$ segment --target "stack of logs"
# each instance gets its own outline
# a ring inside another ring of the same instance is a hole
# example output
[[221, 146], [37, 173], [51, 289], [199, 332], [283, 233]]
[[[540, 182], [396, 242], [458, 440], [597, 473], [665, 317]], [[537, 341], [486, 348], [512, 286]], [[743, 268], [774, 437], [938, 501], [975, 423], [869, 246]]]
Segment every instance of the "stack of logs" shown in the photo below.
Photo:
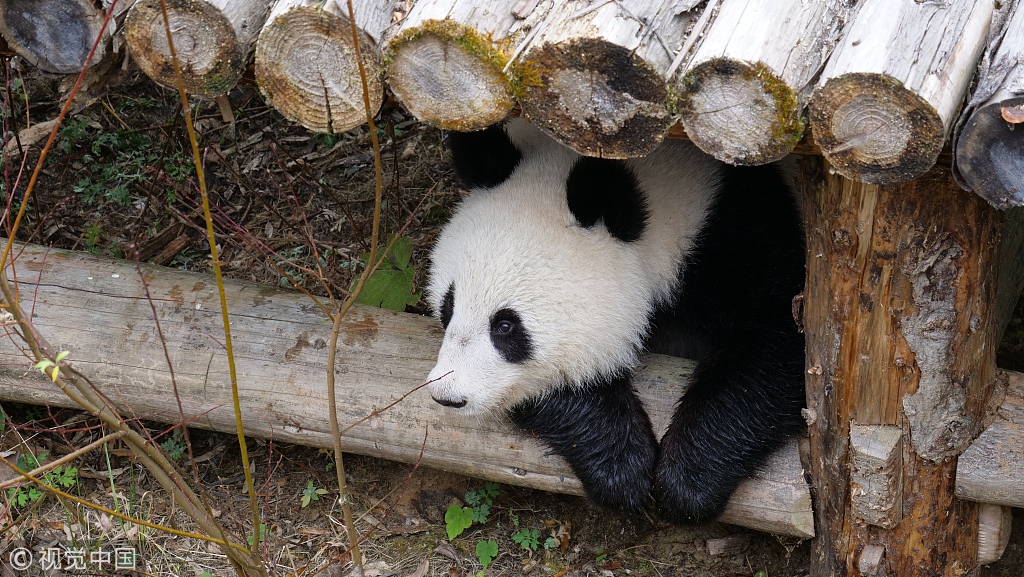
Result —
[[[339, 0], [165, 0], [171, 27], [165, 28], [161, 0], [136, 0], [123, 21], [124, 38], [134, 60], [155, 80], [171, 86], [168, 29], [190, 92], [211, 96], [230, 90], [254, 53], [256, 80], [267, 99], [288, 118], [316, 131], [340, 132], [358, 126], [383, 101], [384, 82], [417, 118], [449, 130], [475, 131], [506, 118], [515, 108], [555, 138], [585, 155], [619, 158], [642, 156], [671, 134], [677, 121], [697, 146], [724, 162], [745, 165], [769, 163], [795, 151], [821, 153], [804, 163], [803, 181], [809, 248], [805, 325], [807, 329], [809, 464], [816, 500], [813, 526], [805, 515], [783, 532], [818, 535], [814, 575], [967, 574], [1001, 550], [1009, 506], [1024, 506], [1024, 467], [1021, 383], [996, 372], [992, 352], [1010, 300], [1020, 292], [1021, 214], [992, 210], [1024, 206], [1024, 130], [1013, 130], [1024, 121], [1024, 9], [1018, 1], [962, 0], [424, 0], [353, 0], [353, 13]], [[40, 68], [68, 74], [85, 65], [93, 45], [109, 50], [108, 25], [90, 0], [0, 0], [0, 31], [13, 49]], [[524, 455], [514, 440], [504, 443], [517, 451], [502, 459], [529, 463], [559, 482], [529, 480], [534, 469], [482, 469], [482, 476], [570, 491], [564, 472]], [[386, 323], [367, 312], [345, 336], [360, 347]], [[281, 354], [290, 362], [311, 350], [312, 327]], [[276, 409], [272, 402], [254, 409], [289, 423], [303, 407]], [[392, 455], [379, 434], [353, 449]], [[950, 136], [952, 169], [934, 169]], [[729, 519], [749, 524], [772, 515], [763, 510]], [[288, 424], [274, 434], [302, 438], [296, 425]], [[446, 448], [432, 454], [443, 467]], [[953, 190], [954, 181], [979, 196]], [[305, 415], [303, 427], [323, 417]], [[778, 478], [793, 477], [784, 466]]]
[[[999, 208], [1024, 205], [1024, 134], [1012, 129], [1024, 120], [1024, 65], [1019, 57], [1024, 30], [1024, 12], [1015, 1], [900, 2], [883, 0], [528, 0], [497, 2], [488, 0], [354, 0], [353, 7], [372, 113], [383, 101], [384, 79], [409, 111], [423, 120], [448, 130], [477, 130], [506, 118], [518, 103], [527, 117], [559, 140], [586, 155], [621, 158], [649, 153], [678, 122], [699, 148], [731, 164], [763, 164], [798, 150], [808, 125], [830, 166], [844, 176], [864, 183], [891, 184], [915, 179], [934, 165], [953, 128], [981, 56], [985, 56], [973, 100], [956, 129], [955, 162], [958, 181]], [[363, 85], [346, 2], [339, 0], [167, 0], [170, 29], [187, 89], [205, 97], [223, 94], [239, 79], [254, 53], [256, 79], [267, 100], [291, 120], [317, 132], [343, 132], [365, 122]], [[97, 60], [109, 49], [113, 21], [103, 31], [104, 13], [89, 0], [0, 0], [0, 31], [14, 50], [45, 71], [78, 72], [99, 36]], [[105, 0], [115, 21], [127, 11], [121, 30], [132, 57], [157, 82], [174, 87], [174, 74], [159, 0]]]

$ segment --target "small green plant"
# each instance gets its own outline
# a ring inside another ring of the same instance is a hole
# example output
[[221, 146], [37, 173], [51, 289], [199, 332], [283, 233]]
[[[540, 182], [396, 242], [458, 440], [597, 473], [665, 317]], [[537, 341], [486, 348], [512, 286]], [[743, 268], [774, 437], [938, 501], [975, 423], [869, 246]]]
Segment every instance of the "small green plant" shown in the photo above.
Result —
[[768, 575], [767, 571], [762, 570], [757, 572], [752, 576], [755, 577], [768, 577]]
[[512, 540], [521, 546], [525, 550], [531, 553], [536, 551], [540, 545], [539, 540], [540, 535], [538, 528], [530, 529], [524, 527], [512, 535]]
[[602, 547], [598, 547], [595, 552], [597, 555], [595, 558], [595, 562], [600, 562], [605, 560], [608, 556], [607, 551]]
[[302, 508], [306, 508], [312, 501], [318, 501], [321, 495], [325, 495], [329, 492], [325, 489], [316, 488], [311, 480], [310, 480], [302, 492], [301, 505]]
[[[78, 469], [69, 465], [61, 465], [44, 474], [41, 479], [43, 483], [51, 487], [67, 490], [75, 486], [78, 482]], [[9, 488], [7, 494], [8, 500], [17, 507], [22, 507], [40, 500], [45, 495], [34, 485]], [[49, 452], [43, 452], [38, 458], [29, 454], [18, 455], [17, 466], [24, 471], [28, 471], [39, 467], [40, 461], [46, 457]]]
[[452, 504], [447, 509], [445, 515], [446, 530], [449, 540], [453, 540], [461, 534], [473, 524], [473, 512], [471, 508], [467, 507], [462, 507], [457, 504]]
[[477, 575], [480, 577], [497, 555], [498, 553], [498, 548], [497, 543], [493, 540], [482, 540], [477, 543], [475, 551], [478, 559], [482, 566], [482, 570]]
[[470, 507], [462, 507], [457, 504], [450, 505], [445, 514], [446, 528], [450, 541], [466, 530], [475, 522], [481, 524], [486, 523], [494, 499], [499, 493], [499, 483], [487, 482], [483, 488], [476, 490], [471, 490], [466, 493], [465, 500]]
[[[391, 310], [404, 311], [407, 306], [413, 306], [420, 301], [422, 291], [413, 292], [415, 282], [415, 267], [410, 265], [413, 248], [411, 241], [405, 237], [398, 237], [373, 274], [368, 278], [356, 300], [359, 303]], [[359, 256], [366, 266], [371, 266], [368, 252]], [[350, 290], [354, 290], [359, 279], [355, 279]]]
[[[266, 526], [264, 523], [260, 523], [259, 530], [259, 539], [260, 543], [264, 542], [266, 538]], [[250, 547], [254, 544], [254, 536], [251, 535], [247, 537], [247, 541]]]
[[161, 448], [165, 451], [172, 460], [177, 460], [181, 458], [187, 449], [183, 432], [181, 430], [177, 430], [166, 440], [160, 444]]

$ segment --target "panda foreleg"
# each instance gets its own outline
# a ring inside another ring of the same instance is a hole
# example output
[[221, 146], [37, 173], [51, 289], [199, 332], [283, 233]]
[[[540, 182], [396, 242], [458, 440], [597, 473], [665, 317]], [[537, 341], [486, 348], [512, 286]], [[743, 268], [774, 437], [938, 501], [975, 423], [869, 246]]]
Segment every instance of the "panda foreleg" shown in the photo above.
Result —
[[588, 497], [600, 505], [631, 511], [639, 511], [651, 504], [651, 490], [658, 446], [649, 418], [634, 390], [629, 377], [620, 377], [582, 388], [565, 387], [519, 404], [509, 412], [513, 422], [521, 428], [533, 433], [565, 459], [581, 482]]
[[654, 492], [660, 517], [677, 524], [700, 523], [714, 519], [723, 511], [729, 498], [738, 485], [765, 463], [770, 454], [804, 426], [799, 410], [804, 406], [802, 336], [794, 332], [765, 335], [761, 339], [746, 333], [743, 345], [721, 347], [698, 364], [690, 387], [679, 402], [667, 431], [661, 440], [659, 460], [656, 467]]

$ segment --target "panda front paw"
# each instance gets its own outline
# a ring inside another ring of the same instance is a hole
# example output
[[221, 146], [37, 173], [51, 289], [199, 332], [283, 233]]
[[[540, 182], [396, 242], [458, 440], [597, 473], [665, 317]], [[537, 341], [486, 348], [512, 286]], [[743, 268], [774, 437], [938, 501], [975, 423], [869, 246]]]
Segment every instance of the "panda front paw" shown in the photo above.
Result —
[[693, 525], [711, 521], [722, 513], [733, 491], [742, 479], [741, 475], [712, 470], [706, 466], [702, 467], [692, 457], [673, 450], [663, 442], [661, 455], [656, 466], [653, 492], [659, 516], [663, 519], [677, 525]]
[[618, 378], [584, 388], [564, 387], [538, 398], [522, 402], [510, 411], [510, 417], [516, 425], [540, 438], [557, 454], [565, 458], [591, 500], [603, 506], [630, 511], [640, 511], [650, 505], [654, 469], [658, 453], [658, 443], [649, 419], [628, 378]]
[[620, 443], [607, 447], [604, 453], [572, 454], [564, 455], [583, 486], [585, 492], [592, 501], [600, 505], [624, 511], [637, 512], [649, 507], [652, 503], [651, 494], [653, 483], [653, 474], [657, 456], [657, 444], [653, 435], [640, 434], [622, 439]]

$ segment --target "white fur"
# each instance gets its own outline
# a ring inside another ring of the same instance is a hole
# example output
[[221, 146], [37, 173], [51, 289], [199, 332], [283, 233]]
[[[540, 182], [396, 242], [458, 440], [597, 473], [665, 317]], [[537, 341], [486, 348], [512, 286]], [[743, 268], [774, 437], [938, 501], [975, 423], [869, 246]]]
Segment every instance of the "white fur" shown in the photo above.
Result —
[[[579, 226], [568, 209], [565, 182], [578, 155], [522, 121], [513, 121], [506, 128], [524, 157], [510, 178], [493, 189], [472, 191], [440, 235], [432, 254], [432, 270], [426, 296], [436, 312], [449, 286], [454, 283], [454, 310], [435, 366], [428, 377], [434, 398], [467, 401], [465, 412], [474, 413], [507, 407], [563, 383], [578, 386], [599, 377], [622, 373], [636, 364], [654, 306], [670, 298], [677, 285], [680, 265], [704, 221], [720, 179], [718, 165], [689, 144], [677, 141], [667, 142], [646, 158], [629, 161], [647, 195], [650, 216], [645, 234], [636, 242], [626, 243], [613, 238], [600, 223], [588, 229]], [[505, 361], [490, 342], [491, 315], [504, 307], [517, 311], [532, 339], [533, 358], [519, 365]]]

